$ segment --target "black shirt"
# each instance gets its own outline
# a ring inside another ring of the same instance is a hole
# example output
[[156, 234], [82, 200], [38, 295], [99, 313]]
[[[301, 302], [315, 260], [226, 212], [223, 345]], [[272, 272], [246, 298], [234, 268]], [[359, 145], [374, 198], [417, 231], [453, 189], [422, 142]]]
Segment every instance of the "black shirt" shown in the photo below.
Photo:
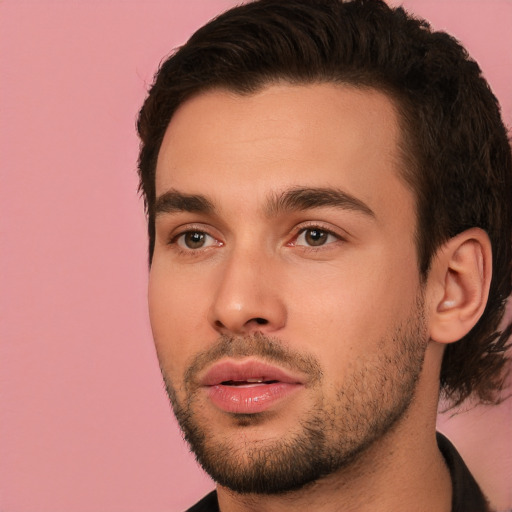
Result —
[[[480, 488], [462, 459], [455, 448], [449, 440], [441, 434], [437, 432], [437, 440], [439, 448], [445, 460], [450, 472], [452, 483], [452, 512], [492, 512]], [[220, 512], [218, 504], [216, 491], [213, 491], [192, 507], [187, 510], [187, 512]]]

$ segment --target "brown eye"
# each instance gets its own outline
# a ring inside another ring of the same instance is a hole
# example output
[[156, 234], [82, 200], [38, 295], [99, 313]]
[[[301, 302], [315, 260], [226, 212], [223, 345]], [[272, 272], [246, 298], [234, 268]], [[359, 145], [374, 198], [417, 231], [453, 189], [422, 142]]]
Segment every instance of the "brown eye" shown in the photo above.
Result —
[[213, 237], [204, 232], [200, 231], [189, 231], [182, 234], [176, 238], [175, 243], [179, 246], [185, 249], [193, 250], [205, 248], [210, 246], [215, 245], [216, 241]]
[[325, 231], [320, 230], [316, 229], [309, 229], [305, 230], [304, 237], [308, 245], [315, 246], [320, 246], [326, 243], [329, 234]]
[[205, 243], [205, 234], [201, 232], [189, 232], [184, 235], [184, 242], [187, 247], [191, 249], [195, 249], [203, 247]]
[[313, 227], [304, 229], [300, 232], [296, 240], [294, 245], [300, 246], [313, 247], [317, 247], [332, 243], [338, 241], [340, 238], [332, 232], [318, 228]]

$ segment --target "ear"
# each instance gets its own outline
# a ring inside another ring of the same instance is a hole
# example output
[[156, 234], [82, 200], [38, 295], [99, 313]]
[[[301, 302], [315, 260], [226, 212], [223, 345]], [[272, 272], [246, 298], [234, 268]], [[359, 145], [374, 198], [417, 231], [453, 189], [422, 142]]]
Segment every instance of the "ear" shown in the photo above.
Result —
[[463, 232], [449, 240], [438, 249], [432, 263], [427, 282], [427, 292], [429, 297], [430, 333], [431, 340], [441, 343], [449, 343], [457, 341], [467, 334], [475, 325], [483, 313], [487, 302], [492, 273], [492, 252], [490, 240], [486, 232], [479, 228], [473, 228]]

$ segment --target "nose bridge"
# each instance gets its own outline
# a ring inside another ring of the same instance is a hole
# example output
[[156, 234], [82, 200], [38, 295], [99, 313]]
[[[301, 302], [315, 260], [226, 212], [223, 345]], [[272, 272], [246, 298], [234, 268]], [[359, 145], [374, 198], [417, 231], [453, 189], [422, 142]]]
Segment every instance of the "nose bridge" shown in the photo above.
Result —
[[277, 285], [277, 256], [252, 240], [245, 243], [236, 244], [229, 252], [222, 264], [217, 281], [217, 286], [210, 312], [210, 320], [216, 329], [228, 334], [243, 334], [255, 331], [271, 332], [279, 329], [285, 324], [286, 314], [282, 292]]

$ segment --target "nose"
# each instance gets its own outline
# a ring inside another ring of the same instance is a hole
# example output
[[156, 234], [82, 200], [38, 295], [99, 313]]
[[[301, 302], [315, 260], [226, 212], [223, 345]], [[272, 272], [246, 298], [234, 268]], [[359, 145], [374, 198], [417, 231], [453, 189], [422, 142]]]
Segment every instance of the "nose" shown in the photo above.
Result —
[[267, 334], [275, 333], [285, 326], [287, 313], [284, 301], [279, 269], [279, 265], [271, 255], [265, 255], [255, 251], [235, 251], [222, 265], [216, 280], [217, 284], [209, 314], [209, 322], [220, 334], [235, 335], [243, 335], [259, 332]]

